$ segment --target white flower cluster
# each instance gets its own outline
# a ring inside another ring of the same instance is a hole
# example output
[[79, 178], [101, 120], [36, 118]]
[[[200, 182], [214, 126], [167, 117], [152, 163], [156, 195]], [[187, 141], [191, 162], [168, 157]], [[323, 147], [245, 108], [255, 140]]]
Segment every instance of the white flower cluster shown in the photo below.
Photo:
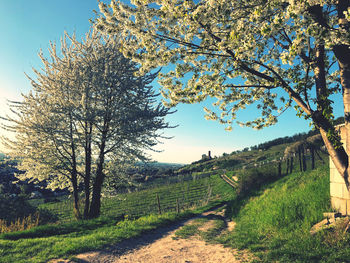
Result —
[[[108, 33], [116, 34], [123, 39], [122, 53], [140, 64], [143, 73], [156, 68], [175, 63], [175, 70], [159, 75], [163, 95], [168, 106], [173, 106], [179, 103], [194, 103], [202, 101], [209, 97], [216, 97], [215, 111], [206, 110], [206, 118], [226, 123], [231, 130], [232, 120], [236, 118], [236, 112], [250, 105], [256, 105], [261, 112], [261, 116], [245, 125], [260, 128], [276, 123], [278, 115], [291, 105], [291, 100], [302, 109], [303, 114], [309, 118], [314, 110], [314, 102], [320, 102], [319, 94], [314, 93], [315, 77], [319, 76], [319, 60], [317, 50], [322, 46], [325, 50], [323, 57], [323, 69], [328, 85], [323, 92], [336, 91], [337, 82], [333, 75], [334, 68], [326, 66], [334, 64], [338, 59], [330, 53], [339, 45], [350, 45], [349, 27], [339, 26], [338, 0], [256, 0], [252, 1], [210, 0], [195, 1], [187, 0], [132, 1], [132, 6], [119, 1], [112, 1], [110, 6], [100, 2], [101, 15], [96, 22], [98, 27]], [[349, 24], [349, 8], [343, 13]]]

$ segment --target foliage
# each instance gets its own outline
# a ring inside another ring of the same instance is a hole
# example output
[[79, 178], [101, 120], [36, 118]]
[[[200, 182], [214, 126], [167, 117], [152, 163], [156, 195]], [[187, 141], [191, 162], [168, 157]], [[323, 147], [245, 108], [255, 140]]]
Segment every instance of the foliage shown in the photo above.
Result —
[[[23, 102], [12, 104], [18, 118], [8, 118], [12, 123], [6, 127], [16, 132], [16, 140], [9, 143], [13, 155], [21, 160], [20, 168], [26, 172], [18, 178], [47, 182], [50, 189], [70, 187], [75, 197], [75, 213], [79, 218], [78, 185], [84, 183], [85, 201], [84, 217], [97, 216], [99, 212], [102, 185], [106, 176], [112, 176], [117, 168], [134, 160], [147, 160], [146, 150], [151, 150], [161, 136], [158, 130], [170, 127], [163, 119], [170, 111], [155, 101], [156, 97], [150, 85], [154, 78], [152, 74], [135, 77], [139, 67], [119, 53], [120, 44], [116, 38], [102, 38], [100, 34], [93, 30], [87, 33], [85, 39], [78, 41], [75, 36], [65, 35], [61, 42], [61, 52], [56, 51], [56, 45], [52, 43], [49, 50], [51, 58], [45, 58], [41, 51], [39, 55], [44, 65], [43, 71], [35, 70], [36, 80], [30, 78], [33, 89], [29, 94], [23, 96]], [[92, 188], [91, 205], [90, 202], [90, 188]]]
[[39, 209], [30, 204], [27, 200], [26, 196], [22, 195], [15, 196], [5, 195], [0, 195], [0, 233], [12, 231], [16, 231], [20, 230], [29, 229], [40, 224], [44, 224], [50, 222], [54, 222], [57, 220], [57, 216], [54, 215], [49, 211], [45, 209]]
[[167, 65], [174, 65], [174, 69], [158, 75], [166, 105], [174, 106], [180, 103], [192, 103], [201, 102], [211, 97], [218, 100], [213, 103], [214, 109], [204, 108], [207, 119], [216, 120], [227, 125], [227, 129], [231, 130], [238, 111], [251, 107], [256, 107], [258, 114], [253, 116], [251, 120], [238, 120], [239, 124], [259, 129], [275, 124], [278, 118], [287, 108], [294, 106], [297, 116], [310, 120], [314, 127], [319, 129], [328, 151], [338, 171], [344, 176], [349, 166], [347, 153], [341, 143], [339, 135], [334, 126], [333, 101], [332, 95], [339, 93], [342, 87], [344, 107], [346, 131], [350, 132], [349, 112], [350, 98], [350, 20], [349, 16], [350, 4], [349, 0], [315, 0], [311, 1], [297, 0], [257, 0], [253, 1], [207, 0], [196, 1], [190, 0], [166, 1], [160, 0], [130, 1], [130, 5], [121, 1], [112, 0], [110, 5], [100, 2], [101, 15], [97, 18], [96, 23], [99, 29], [110, 35], [118, 35], [122, 40], [122, 53], [141, 64], [141, 72], [147, 72], [153, 69]]
[[18, 218], [23, 218], [30, 215], [35, 213], [36, 212], [36, 208], [29, 204], [25, 197], [25, 196], [20, 195], [15, 197], [12, 197], [8, 195], [0, 195], [0, 219], [4, 220], [8, 222], [14, 221]]
[[[215, 113], [208, 111], [208, 118], [221, 120], [230, 124], [230, 119], [235, 117], [235, 111], [257, 101], [263, 117], [245, 124], [259, 128], [276, 123], [276, 115], [272, 113], [285, 108], [276, 104], [275, 98], [280, 97], [286, 108], [290, 106], [289, 97], [297, 102], [301, 114], [308, 114], [304, 108], [311, 98], [301, 96], [304, 91], [309, 93], [313, 84], [311, 78], [316, 66], [311, 64], [317, 60], [316, 51], [320, 42], [330, 51], [339, 44], [350, 45], [349, 36], [345, 28], [339, 26], [339, 17], [344, 17], [343, 13], [333, 12], [342, 5], [333, 1], [314, 1], [309, 3], [301, 1], [255, 1], [251, 6], [249, 1], [234, 2], [230, 1], [188, 1], [182, 2], [157, 1], [157, 5], [151, 5], [152, 1], [131, 1], [132, 5], [126, 5], [119, 1], [111, 1], [110, 10], [105, 3], [100, 3], [101, 16], [97, 21], [97, 25], [111, 34], [119, 34], [123, 40], [123, 54], [141, 63], [144, 71], [178, 61], [175, 70], [161, 76], [161, 83], [164, 89], [163, 93], [170, 101], [171, 105], [181, 102], [191, 103], [201, 101], [210, 96], [219, 98], [217, 104], [223, 113], [219, 118]], [[339, 87], [328, 82], [332, 80], [338, 80], [339, 72], [329, 73], [326, 67], [329, 92], [336, 92]], [[280, 86], [286, 93], [288, 99], [272, 90]], [[185, 78], [190, 71], [192, 76], [184, 87], [179, 80]], [[326, 56], [327, 66], [337, 59], [334, 56]], [[245, 80], [244, 84], [235, 84], [230, 80], [239, 78]], [[318, 18], [323, 20], [327, 27], [320, 27]], [[346, 11], [348, 6], [341, 7]], [[325, 19], [325, 13], [330, 14]], [[306, 108], [310, 110], [310, 104]]]
[[8, 158], [4, 158], [3, 160], [0, 160], [0, 194], [18, 194], [19, 192], [19, 187], [14, 183], [19, 180], [15, 177], [16, 172], [17, 173], [21, 173], [17, 168], [17, 162], [13, 160], [9, 160]]
[[237, 173], [238, 181], [238, 185], [236, 189], [236, 193], [239, 198], [243, 198], [255, 191], [260, 189], [264, 185], [268, 184], [278, 179], [278, 173], [277, 166], [269, 164], [269, 165], [258, 168], [249, 169], [245, 170], [242, 170]]
[[314, 130], [310, 130], [309, 132], [305, 133], [299, 133], [292, 136], [288, 136], [280, 138], [276, 138], [276, 139], [259, 144], [251, 147], [251, 150], [261, 149], [262, 150], [266, 150], [275, 145], [283, 144], [288, 143], [294, 142], [305, 139], [313, 135], [319, 134], [318, 133], [318, 131]]
[[30, 229], [39, 225], [40, 214], [37, 211], [34, 215], [31, 214], [25, 217], [19, 218], [16, 219], [16, 220], [9, 223], [6, 221], [2, 219], [0, 219], [0, 234], [2, 233], [18, 231], [22, 231], [25, 230]]

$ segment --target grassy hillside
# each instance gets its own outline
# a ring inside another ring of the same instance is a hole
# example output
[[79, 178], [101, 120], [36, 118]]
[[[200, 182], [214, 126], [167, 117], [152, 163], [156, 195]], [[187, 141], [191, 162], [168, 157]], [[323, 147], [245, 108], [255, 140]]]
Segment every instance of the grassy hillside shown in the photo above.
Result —
[[[49, 259], [72, 256], [82, 252], [101, 248], [105, 246], [114, 244], [156, 228], [198, 214], [211, 207], [233, 198], [234, 192], [217, 174], [209, 177], [170, 185], [122, 195], [103, 201], [102, 212], [104, 216], [93, 220], [71, 221], [70, 201], [54, 204], [40, 204], [40, 208], [45, 208], [59, 215], [60, 223], [40, 226], [24, 231], [0, 234], [0, 262], [45, 262]], [[181, 213], [176, 213], [176, 199], [181, 200], [180, 204], [182, 209]], [[157, 194], [160, 198], [162, 214], [158, 215], [158, 205], [156, 199]]]
[[294, 173], [279, 180], [269, 185], [265, 185], [264, 189], [253, 193], [243, 199], [235, 199], [231, 201], [229, 213], [237, 223], [235, 230], [221, 239], [225, 244], [240, 248], [248, 248], [256, 253], [263, 262], [349, 262], [350, 255], [349, 234], [344, 234], [335, 230], [322, 232], [314, 236], [309, 235], [311, 226], [323, 219], [322, 213], [331, 211], [329, 198], [329, 172], [328, 165], [324, 165], [316, 170], [302, 173]]
[[[233, 191], [224, 181], [220, 179], [218, 175], [213, 174], [212, 176], [195, 180], [186, 181], [179, 183], [170, 184], [143, 190], [141, 191], [116, 195], [118, 196], [103, 198], [101, 202], [101, 215], [117, 218], [126, 215], [133, 218], [136, 218], [141, 216], [159, 212], [158, 197], [159, 201], [161, 212], [175, 211], [179, 208], [183, 210], [191, 207], [204, 205], [210, 201], [219, 200], [227, 200], [232, 197]], [[73, 201], [70, 199], [65, 199], [57, 203], [44, 203], [44, 200], [37, 200], [35, 204], [41, 208], [46, 209], [58, 216], [60, 222], [68, 222], [74, 220], [73, 213]]]
[[[177, 170], [177, 173], [183, 173], [204, 172], [222, 169], [232, 170], [247, 169], [267, 165], [269, 166], [274, 165], [283, 158], [285, 149], [293, 143], [282, 143], [284, 144], [274, 145], [267, 149], [261, 150], [262, 149], [249, 150], [242, 152], [228, 154], [208, 160], [201, 160], [185, 166]], [[319, 153], [321, 157], [326, 160], [324, 153]], [[297, 167], [297, 156], [296, 156], [294, 165]], [[310, 159], [310, 154], [308, 153], [306, 158]], [[317, 161], [320, 158], [317, 156]], [[282, 164], [285, 166], [285, 163]]]

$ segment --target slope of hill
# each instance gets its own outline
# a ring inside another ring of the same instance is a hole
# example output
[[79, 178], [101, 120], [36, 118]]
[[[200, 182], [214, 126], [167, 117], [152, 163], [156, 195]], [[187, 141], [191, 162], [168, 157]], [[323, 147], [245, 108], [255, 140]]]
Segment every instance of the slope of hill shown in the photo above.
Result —
[[[273, 145], [263, 150], [262, 149], [258, 149], [235, 152], [231, 154], [225, 154], [222, 156], [216, 158], [200, 160], [191, 164], [182, 167], [175, 172], [178, 174], [183, 174], [197, 172], [206, 172], [221, 169], [233, 170], [251, 168], [266, 165], [270, 163], [277, 162], [283, 160], [285, 151], [287, 147], [291, 145], [296, 142], [289, 142]], [[303, 136], [302, 139], [305, 139], [309, 137]]]
[[310, 234], [311, 227], [318, 222], [323, 219], [323, 213], [332, 211], [330, 206], [329, 181], [329, 170], [328, 163], [314, 170], [305, 172], [295, 172], [272, 183], [264, 186], [259, 190], [253, 192], [243, 198], [236, 198], [231, 201], [228, 213], [236, 223], [236, 227], [234, 231], [226, 235], [221, 241], [236, 248], [248, 248], [258, 256], [262, 262], [348, 262], [350, 255], [350, 234], [344, 231], [348, 219], [339, 219], [338, 224], [327, 230], [321, 231], [315, 235]]

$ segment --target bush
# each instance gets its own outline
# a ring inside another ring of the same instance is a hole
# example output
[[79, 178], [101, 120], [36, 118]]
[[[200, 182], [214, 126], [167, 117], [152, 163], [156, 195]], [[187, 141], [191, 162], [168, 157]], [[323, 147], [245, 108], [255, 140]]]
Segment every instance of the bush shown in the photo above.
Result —
[[19, 218], [23, 218], [35, 213], [36, 212], [36, 208], [29, 204], [25, 197], [21, 195], [13, 197], [9, 195], [1, 195], [0, 198], [0, 219], [4, 220], [8, 222], [14, 221], [18, 219]]
[[17, 231], [21, 231], [25, 230], [30, 229], [39, 225], [39, 220], [40, 216], [38, 212], [37, 211], [34, 215], [30, 214], [29, 216], [21, 218], [18, 218], [14, 221], [8, 222], [4, 220], [0, 219], [0, 233], [4, 233]]
[[276, 167], [270, 166], [265, 166], [267, 167], [262, 167], [258, 169], [256, 168], [251, 169], [247, 170], [242, 170], [242, 171], [238, 176], [239, 179], [237, 188], [236, 189], [236, 193], [238, 197], [244, 197], [256, 190], [260, 189], [262, 185], [267, 184], [278, 179], [278, 172]]
[[43, 209], [38, 209], [32, 205], [27, 201], [25, 196], [21, 195], [13, 197], [9, 195], [0, 195], [0, 233], [16, 231], [22, 230], [29, 229], [40, 224], [44, 224], [49, 222], [53, 222], [57, 220], [57, 216], [53, 215], [50, 211]]

